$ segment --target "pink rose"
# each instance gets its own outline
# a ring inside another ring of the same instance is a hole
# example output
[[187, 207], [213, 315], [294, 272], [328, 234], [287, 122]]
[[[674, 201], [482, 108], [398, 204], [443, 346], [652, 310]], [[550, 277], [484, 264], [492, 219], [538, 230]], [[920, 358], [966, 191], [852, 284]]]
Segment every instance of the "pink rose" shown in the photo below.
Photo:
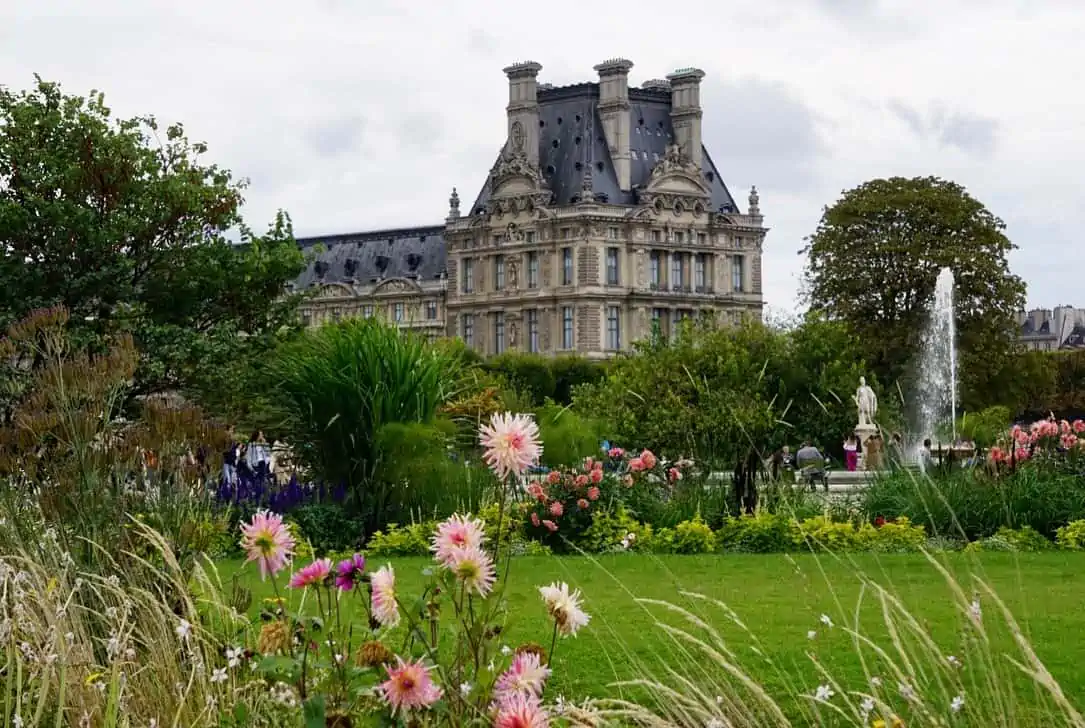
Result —
[[547, 476], [548, 482], [553, 485], [559, 483], [561, 479], [561, 474], [557, 471], [550, 471]]
[[555, 501], [550, 504], [549, 511], [553, 517], [561, 517], [563, 514], [563, 504], [559, 501]]
[[608, 452], [608, 456], [611, 458], [621, 458], [624, 454], [624, 450], [619, 447], [613, 447]]

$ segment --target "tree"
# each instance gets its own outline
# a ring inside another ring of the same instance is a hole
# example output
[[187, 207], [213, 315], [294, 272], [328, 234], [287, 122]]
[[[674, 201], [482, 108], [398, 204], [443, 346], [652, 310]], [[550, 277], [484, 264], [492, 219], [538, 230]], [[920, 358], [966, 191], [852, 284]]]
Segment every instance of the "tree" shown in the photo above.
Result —
[[1014, 347], [1014, 315], [1024, 305], [1024, 281], [1009, 272], [1007, 256], [1015, 247], [1003, 232], [1005, 224], [957, 184], [934, 177], [876, 179], [849, 190], [832, 206], [826, 208], [815, 232], [806, 241], [805, 294], [811, 309], [847, 323], [860, 339], [866, 359], [882, 381], [889, 384], [904, 380], [917, 351], [939, 269], [947, 266], [954, 271], [961, 382], [964, 406], [974, 409], [982, 406], [993, 385], [993, 378], [1004, 366]]
[[[0, 244], [5, 252], [0, 263], [0, 328], [36, 309], [59, 305], [71, 312], [72, 336], [94, 346], [116, 332], [131, 333], [141, 353], [135, 394], [178, 388], [199, 390], [222, 386], [221, 376], [264, 349], [295, 317], [296, 296], [286, 295], [285, 284], [299, 273], [304, 263], [285, 213], [280, 212], [264, 236], [255, 235], [244, 223], [239, 213], [245, 181], [234, 181], [228, 171], [201, 161], [207, 145], [189, 141], [179, 123], [162, 129], [152, 116], [116, 121], [98, 91], [86, 98], [64, 95], [58, 85], [38, 79], [34, 89], [18, 93], [0, 87]], [[227, 236], [237, 230], [242, 244], [234, 245]]]

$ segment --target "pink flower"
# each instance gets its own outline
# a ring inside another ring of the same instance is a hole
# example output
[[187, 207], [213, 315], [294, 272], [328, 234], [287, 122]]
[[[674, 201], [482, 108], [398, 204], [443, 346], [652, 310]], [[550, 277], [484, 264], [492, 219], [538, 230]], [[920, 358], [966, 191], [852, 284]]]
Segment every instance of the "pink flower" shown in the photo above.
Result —
[[612, 447], [608, 452], [608, 456], [611, 458], [621, 458], [624, 454], [624, 450], [619, 447]]
[[547, 478], [548, 482], [552, 485], [556, 484], [560, 482], [562, 477], [560, 472], [552, 470], [547, 474]]
[[657, 465], [657, 458], [651, 451], [646, 449], [641, 453], [640, 458], [644, 465], [645, 469], [651, 470]]
[[436, 559], [443, 564], [447, 565], [455, 552], [467, 548], [474, 548], [481, 547], [485, 541], [484, 524], [481, 520], [455, 514], [437, 526], [437, 530], [431, 541], [431, 550], [435, 555]]
[[1075, 435], [1067, 433], [1063, 435], [1060, 439], [1062, 447], [1068, 449], [1073, 448], [1076, 443], [1078, 439]]
[[545, 665], [541, 664], [539, 656], [535, 653], [521, 652], [516, 654], [510, 666], [498, 679], [494, 687], [494, 697], [500, 703], [517, 695], [541, 697], [546, 682], [552, 671]]
[[1078, 434], [1085, 433], [1085, 420], [1081, 419], [1076, 419], [1072, 424], [1072, 428], [1074, 432]]
[[1071, 431], [1071, 423], [1065, 419], [1060, 421], [1059, 425], [1061, 434], [1069, 434]]
[[355, 553], [352, 557], [341, 561], [337, 567], [336, 582], [336, 586], [343, 591], [348, 591], [352, 589], [356, 581], [360, 580], [365, 570], [365, 559], [363, 555]]
[[551, 520], [543, 520], [542, 523], [550, 532], [556, 532], [558, 529], [557, 525]]
[[532, 512], [530, 517], [532, 524], [536, 528], [540, 526], [541, 522], [539, 517], [537, 513]]
[[581, 498], [577, 502], [578, 507], [582, 510], [587, 510], [590, 506], [590, 505], [587, 499]]
[[496, 578], [496, 570], [492, 560], [478, 545], [465, 548], [461, 548], [453, 552], [446, 565], [463, 584], [466, 591], [472, 591], [483, 597], [487, 596], [492, 589]]
[[530, 466], [537, 462], [542, 452], [538, 428], [535, 422], [527, 415], [506, 413], [493, 415], [490, 424], [480, 426], [480, 443], [485, 450], [484, 459], [497, 477], [503, 479], [511, 475], [522, 476]]
[[1016, 460], [1021, 461], [1028, 460], [1030, 454], [1028, 449], [1024, 448], [1017, 448], [1014, 453]]
[[589, 472], [594, 468], [595, 462], [593, 458], [587, 457], [583, 463], [583, 469], [585, 472]]
[[590, 479], [593, 484], [599, 484], [603, 479], [603, 471], [601, 470], [597, 469], [592, 471], [590, 475]]
[[682, 479], [682, 475], [681, 471], [677, 468], [671, 467], [668, 472], [669, 479], [673, 482], [678, 481]]
[[289, 588], [302, 588], [319, 585], [324, 582], [332, 571], [333, 566], [331, 560], [326, 558], [316, 560], [294, 573], [289, 582]]
[[552, 516], [557, 517], [561, 517], [563, 514], [563, 504], [559, 501], [555, 501], [550, 504], [549, 511]]
[[384, 627], [393, 627], [399, 623], [400, 616], [396, 599], [394, 570], [390, 564], [382, 567], [372, 575], [370, 584], [372, 592], [371, 601], [371, 607], [373, 618]]
[[1005, 455], [1000, 447], [995, 446], [990, 449], [989, 454], [989, 459], [995, 462], [999, 462], [1004, 459]]
[[399, 656], [395, 667], [386, 666], [389, 679], [379, 685], [379, 692], [392, 709], [393, 713], [414, 709], [422, 709], [427, 708], [439, 700], [442, 694], [441, 690], [433, 681], [429, 670], [421, 660], [414, 662], [406, 662]]
[[256, 561], [259, 567], [262, 579], [266, 579], [269, 574], [273, 576], [283, 569], [293, 554], [296, 543], [288, 528], [283, 522], [281, 516], [267, 511], [258, 511], [249, 524], [241, 524], [242, 537], [240, 547], [247, 552], [246, 562]]
[[589, 479], [587, 475], [581, 474], [575, 478], [574, 484], [576, 488], [582, 488], [588, 485]]
[[598, 500], [601, 494], [600, 488], [593, 486], [587, 490], [588, 499], [592, 501]]
[[536, 500], [541, 502], [546, 500], [546, 495], [545, 491], [541, 485], [537, 483], [533, 483], [528, 486], [527, 491], [530, 496]]
[[629, 467], [630, 471], [635, 472], [639, 472], [645, 470], [645, 465], [643, 460], [639, 457], [633, 457], [629, 462]]
[[547, 728], [551, 725], [548, 713], [542, 707], [537, 697], [516, 694], [497, 704], [497, 711], [493, 724], [494, 728]]

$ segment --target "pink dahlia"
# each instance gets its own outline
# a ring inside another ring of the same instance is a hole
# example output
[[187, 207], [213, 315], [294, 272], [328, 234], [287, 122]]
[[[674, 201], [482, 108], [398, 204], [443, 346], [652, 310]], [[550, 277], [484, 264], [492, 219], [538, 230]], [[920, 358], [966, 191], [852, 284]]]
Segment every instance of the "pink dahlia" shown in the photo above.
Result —
[[1076, 419], [1072, 424], [1072, 428], [1074, 432], [1080, 434], [1085, 433], [1085, 420], [1081, 419]]
[[646, 469], [644, 462], [640, 457], [635, 457], [629, 460], [629, 467], [630, 471], [634, 472], [638, 472], [642, 471]]
[[253, 517], [250, 523], [241, 525], [242, 538], [239, 545], [247, 554], [246, 562], [255, 560], [259, 567], [262, 579], [266, 579], [269, 574], [273, 576], [284, 568], [293, 554], [296, 542], [280, 515], [260, 510]]
[[340, 561], [337, 568], [336, 577], [336, 585], [340, 590], [347, 591], [351, 590], [354, 586], [361, 578], [365, 570], [365, 558], [362, 554], [355, 553], [351, 558]]
[[600, 490], [597, 486], [593, 486], [588, 489], [587, 494], [588, 499], [592, 501], [598, 500], [601, 494]]
[[521, 414], [493, 414], [490, 424], [480, 426], [480, 443], [485, 450], [484, 459], [497, 476], [503, 480], [509, 475], [522, 476], [527, 469], [538, 461], [542, 451], [537, 424], [528, 416]]
[[657, 465], [657, 457], [649, 450], [645, 449], [640, 455], [640, 459], [644, 465], [645, 469], [651, 470]]
[[563, 504], [559, 501], [555, 501], [550, 504], [549, 511], [552, 516], [557, 517], [561, 517], [563, 514]]
[[603, 479], [603, 470], [597, 469], [591, 472], [590, 476], [590, 481], [594, 484], [599, 484]]
[[289, 584], [289, 588], [305, 588], [311, 586], [317, 586], [323, 583], [332, 571], [333, 565], [330, 559], [325, 558], [316, 560], [294, 573], [291, 577]]
[[393, 627], [399, 623], [400, 616], [396, 599], [394, 568], [389, 564], [382, 567], [372, 575], [370, 584], [372, 592], [371, 605], [373, 617], [384, 627]]
[[518, 694], [498, 703], [496, 715], [493, 724], [494, 728], [547, 728], [551, 725], [549, 715], [541, 705], [539, 699], [533, 696], [527, 696]]
[[393, 713], [416, 709], [428, 708], [439, 700], [442, 694], [441, 689], [434, 683], [429, 670], [422, 661], [408, 662], [397, 656], [397, 666], [386, 666], [389, 679], [379, 685], [379, 692], [391, 708]]
[[590, 506], [589, 500], [582, 498], [577, 501], [577, 506], [582, 510], [587, 510]]
[[1004, 459], [1005, 455], [1000, 447], [995, 446], [990, 449], [989, 454], [989, 459], [995, 462], [999, 462]]
[[496, 571], [492, 558], [478, 546], [472, 546], [454, 551], [445, 565], [461, 581], [468, 592], [474, 592], [483, 597], [487, 596], [492, 589], [496, 578]]
[[516, 654], [510, 666], [498, 679], [494, 687], [496, 701], [501, 702], [515, 695], [520, 695], [540, 697], [551, 671], [546, 665], [542, 665], [538, 654], [527, 652], [521, 652]]
[[551, 470], [547, 475], [548, 482], [552, 485], [559, 483], [561, 480], [562, 476], [560, 472], [555, 470]]
[[558, 529], [558, 527], [554, 521], [547, 519], [542, 521], [543, 526], [544, 526], [551, 532], [556, 532]]
[[456, 514], [439, 524], [431, 542], [431, 550], [435, 555], [436, 559], [443, 564], [447, 565], [454, 552], [468, 548], [481, 547], [485, 541], [484, 528], [484, 523], [480, 520]]
[[621, 458], [624, 454], [624, 450], [619, 447], [612, 447], [608, 452], [608, 456], [611, 458]]
[[574, 481], [574, 486], [577, 488], [582, 488], [588, 485], [589, 479], [588, 475], [582, 474], [577, 475]]
[[532, 512], [530, 517], [533, 527], [539, 527], [541, 523], [540, 519], [537, 513]]
[[673, 467], [669, 469], [668, 474], [669, 479], [673, 482], [678, 481], [682, 479], [682, 472], [677, 468]]
[[546, 500], [546, 493], [543, 487], [538, 483], [531, 483], [527, 489], [527, 493], [534, 499], [541, 502]]
[[591, 457], [586, 457], [583, 463], [583, 470], [586, 472], [590, 472], [594, 468], [595, 464], [595, 460]]

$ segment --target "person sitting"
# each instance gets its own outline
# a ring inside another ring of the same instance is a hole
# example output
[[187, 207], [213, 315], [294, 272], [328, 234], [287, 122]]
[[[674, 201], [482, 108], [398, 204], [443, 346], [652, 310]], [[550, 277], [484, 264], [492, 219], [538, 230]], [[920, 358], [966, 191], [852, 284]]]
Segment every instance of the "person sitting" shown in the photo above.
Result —
[[796, 466], [801, 473], [806, 482], [810, 485], [812, 490], [816, 490], [816, 482], [822, 481], [826, 490], [828, 489], [828, 483], [825, 474], [825, 459], [819, 450], [808, 441], [805, 441], [795, 456]]

